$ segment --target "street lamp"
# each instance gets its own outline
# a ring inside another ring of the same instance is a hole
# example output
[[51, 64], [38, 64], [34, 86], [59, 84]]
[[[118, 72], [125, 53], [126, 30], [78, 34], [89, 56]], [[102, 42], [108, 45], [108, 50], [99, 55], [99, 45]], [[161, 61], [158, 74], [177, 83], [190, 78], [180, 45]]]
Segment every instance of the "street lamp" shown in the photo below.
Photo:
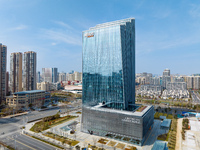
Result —
[[17, 135], [13, 135], [12, 138], [14, 139], [15, 149], [16, 150], [16, 141]]

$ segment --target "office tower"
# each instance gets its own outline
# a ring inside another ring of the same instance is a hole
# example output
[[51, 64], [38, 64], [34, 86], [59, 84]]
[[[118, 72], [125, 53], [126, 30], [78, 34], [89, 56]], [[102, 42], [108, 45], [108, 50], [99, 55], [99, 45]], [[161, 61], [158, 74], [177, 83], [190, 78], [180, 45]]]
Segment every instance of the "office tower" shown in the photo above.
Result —
[[149, 129], [153, 123], [153, 113], [154, 111], [152, 106], [146, 106], [142, 113], [137, 113], [135, 112], [138, 107], [135, 103], [135, 19], [126, 19], [97, 25], [89, 30], [83, 32], [82, 39], [83, 50], [82, 61], [83, 66], [82, 70], [83, 76], [82, 103], [82, 122], [81, 131], [93, 134], [104, 136], [110, 134], [115, 135], [119, 135], [123, 137], [128, 137], [140, 145], [144, 142], [145, 136]]
[[44, 82], [55, 83], [57, 82], [58, 70], [57, 68], [42, 68], [42, 70], [43, 78]]
[[41, 81], [40, 75], [40, 71], [38, 71], [37, 74], [37, 83], [40, 83]]
[[83, 104], [90, 105], [96, 104], [104, 102], [106, 103], [111, 102], [115, 105], [116, 103], [116, 108], [122, 109], [126, 110], [130, 108], [128, 104], [135, 104], [135, 19], [126, 19], [124, 20], [102, 24], [97, 25], [96, 27], [90, 28], [90, 30], [83, 32]]
[[0, 68], [1, 66], [0, 71], [0, 104], [2, 103], [2, 99], [3, 101], [6, 95], [6, 72], [7, 56], [7, 46], [3, 45], [0, 43]]
[[37, 86], [36, 88], [36, 61], [37, 63], [36, 56], [36, 52], [30, 51], [26, 52], [24, 52], [24, 58], [23, 56], [24, 63], [23, 78], [23, 82], [24, 82], [23, 86], [23, 90], [25, 91], [32, 90], [36, 90]]
[[11, 53], [10, 58], [10, 87], [11, 93], [19, 92], [22, 91], [22, 53], [18, 52], [14, 53]]
[[171, 82], [170, 71], [169, 69], [166, 69], [163, 71], [162, 84], [163, 89], [166, 89], [166, 86], [168, 82]]
[[59, 82], [66, 81], [66, 73], [59, 73]]

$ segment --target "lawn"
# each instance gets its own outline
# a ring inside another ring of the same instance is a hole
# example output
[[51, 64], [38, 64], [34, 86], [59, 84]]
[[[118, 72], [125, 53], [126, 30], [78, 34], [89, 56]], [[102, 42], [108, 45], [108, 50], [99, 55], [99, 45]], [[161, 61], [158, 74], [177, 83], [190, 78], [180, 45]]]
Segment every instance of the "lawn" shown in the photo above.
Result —
[[78, 144], [79, 142], [80, 141], [73, 140], [66, 137], [61, 136], [56, 134], [50, 133], [52, 132], [48, 132], [44, 134], [43, 135], [48, 137], [59, 141], [63, 143], [65, 143], [69, 145], [74, 146]]
[[48, 129], [52, 127], [63, 123], [77, 117], [78, 116], [73, 116], [69, 115], [64, 117], [60, 117], [59, 113], [58, 115], [57, 113], [56, 115], [43, 118], [43, 120], [38, 122], [34, 124], [30, 130], [31, 131], [38, 133]]
[[126, 144], [118, 143], [116, 147], [116, 148], [123, 149], [124, 149], [125, 145]]
[[101, 138], [98, 142], [102, 144], [106, 144], [108, 141], [108, 140]]
[[115, 143], [117, 142], [111, 141], [106, 145], [113, 147], [117, 144]]

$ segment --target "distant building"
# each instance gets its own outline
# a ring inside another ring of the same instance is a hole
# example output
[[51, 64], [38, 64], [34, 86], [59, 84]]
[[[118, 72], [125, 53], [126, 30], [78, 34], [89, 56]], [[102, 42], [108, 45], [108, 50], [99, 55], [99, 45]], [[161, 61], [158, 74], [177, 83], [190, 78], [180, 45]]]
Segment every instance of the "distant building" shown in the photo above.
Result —
[[58, 68], [42, 68], [43, 80], [46, 82], [52, 83], [56, 83], [58, 78], [57, 75], [58, 77]]
[[150, 85], [146, 84], [148, 85], [141, 85], [140, 89], [136, 91], [136, 95], [139, 96], [137, 95], [146, 96], [150, 96], [154, 97], [162, 95], [161, 94], [162, 89], [160, 85]]
[[194, 76], [193, 79], [193, 89], [198, 90], [200, 89], [200, 76]]
[[170, 69], [165, 69], [163, 72], [163, 76], [170, 76]]
[[7, 72], [6, 75], [6, 96], [8, 96], [10, 92], [9, 87], [9, 72]]
[[24, 82], [23, 86], [23, 90], [25, 91], [32, 90], [36, 90], [36, 62], [37, 64], [36, 56], [36, 52], [30, 51], [26, 52], [24, 52], [24, 58], [23, 56], [24, 62], [23, 77], [23, 82]]
[[61, 82], [66, 81], [66, 73], [59, 73], [59, 82]]
[[184, 82], [168, 82], [166, 88], [168, 90], [187, 90], [187, 84]]
[[40, 83], [41, 81], [40, 71], [38, 71], [37, 74], [37, 83]]
[[74, 80], [77, 81], [81, 81], [82, 79], [81, 80], [82, 76], [82, 73], [78, 72], [74, 72]]
[[169, 69], [165, 69], [163, 72], [162, 81], [162, 85], [163, 89], [166, 89], [166, 86], [168, 82], [171, 82], [170, 71]]
[[0, 43], [0, 68], [1, 66], [0, 71], [0, 105], [2, 102], [3, 99], [4, 101], [6, 94], [6, 87], [7, 89], [6, 84], [6, 74], [7, 58], [7, 46], [3, 45]]
[[193, 76], [188, 76], [187, 79], [187, 87], [188, 89], [192, 89], [193, 87]]
[[22, 91], [22, 54], [21, 52], [17, 52], [15, 53], [11, 53], [10, 58], [10, 87], [11, 93], [13, 93]]
[[13, 93], [13, 95], [11, 96], [7, 96], [6, 98], [6, 102], [10, 108], [11, 107], [12, 107], [20, 109], [21, 108], [28, 108], [29, 106], [29, 104], [31, 104], [36, 107], [40, 108], [45, 102], [45, 101], [49, 100], [50, 96], [50, 93], [44, 92], [46, 91], [38, 90], [32, 90], [30, 91], [25, 91]]
[[61, 89], [61, 83], [59, 82], [55, 82], [57, 83], [50, 83], [50, 90], [57, 90]]
[[150, 84], [153, 85], [160, 85], [160, 77], [152, 77], [150, 81]]

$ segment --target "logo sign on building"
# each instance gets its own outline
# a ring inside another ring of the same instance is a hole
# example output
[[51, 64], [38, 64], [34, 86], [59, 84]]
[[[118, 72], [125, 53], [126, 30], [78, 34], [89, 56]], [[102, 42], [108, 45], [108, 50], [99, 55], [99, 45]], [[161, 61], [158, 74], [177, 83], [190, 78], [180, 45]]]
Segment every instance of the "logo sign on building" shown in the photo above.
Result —
[[94, 32], [90, 33], [86, 33], [84, 36], [88, 38], [93, 37], [94, 37]]
[[122, 119], [123, 122], [128, 122], [138, 124], [140, 124], [140, 120], [135, 118], [128, 117], [124, 117], [126, 118]]

